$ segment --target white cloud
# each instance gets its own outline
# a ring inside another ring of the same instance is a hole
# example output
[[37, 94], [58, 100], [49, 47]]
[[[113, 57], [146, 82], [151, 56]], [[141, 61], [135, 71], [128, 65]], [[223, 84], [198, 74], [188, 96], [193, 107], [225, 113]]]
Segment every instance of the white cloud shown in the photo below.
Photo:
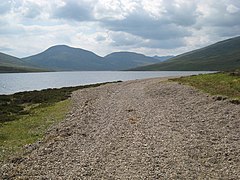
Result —
[[155, 0], [151, 1], [147, 0], [143, 0], [141, 4], [144, 10], [150, 14], [153, 18], [158, 19], [162, 17], [166, 12], [167, 14], [167, 11], [163, 4], [163, 1], [161, 0]]
[[240, 8], [235, 6], [236, 5], [231, 4], [227, 6], [227, 12], [231, 13], [232, 14], [236, 13], [240, 11]]
[[[207, 0], [200, 3], [198, 5], [198, 10], [200, 14], [198, 23], [202, 26], [225, 26], [230, 29], [232, 27], [230, 26], [240, 25], [239, 16], [240, 18], [240, 12], [236, 11], [236, 8], [240, 8], [240, 1], [234, 1], [236, 5], [231, 5], [229, 9], [229, 1], [225, 0], [214, 1], [214, 0]], [[233, 6], [234, 6], [234, 10], [233, 10]]]
[[162, 53], [163, 55], [180, 53], [207, 45], [222, 39], [234, 36], [240, 35], [240, 1], [238, 0], [166, 0], [65, 0], [7, 0], [0, 3], [0, 34], [1, 50], [17, 56], [25, 56], [39, 52], [55, 44], [65, 44], [90, 50], [102, 55], [115, 51], [124, 50], [135, 51], [150, 54]]

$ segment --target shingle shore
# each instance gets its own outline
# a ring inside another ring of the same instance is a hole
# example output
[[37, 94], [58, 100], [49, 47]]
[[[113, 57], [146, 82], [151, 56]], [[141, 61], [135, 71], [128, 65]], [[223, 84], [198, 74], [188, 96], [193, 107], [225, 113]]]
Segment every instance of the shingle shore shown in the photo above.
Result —
[[240, 179], [240, 106], [232, 104], [227, 101], [216, 101], [211, 97], [190, 87], [167, 81], [159, 78], [144, 80], [138, 80], [106, 85], [95, 88], [84, 89], [74, 92], [72, 96], [73, 108], [66, 119], [58, 125], [51, 128], [42, 142], [34, 144], [28, 147], [24, 156], [13, 159], [11, 163], [3, 165], [0, 170], [0, 176], [4, 179], [118, 179], [234, 179]]

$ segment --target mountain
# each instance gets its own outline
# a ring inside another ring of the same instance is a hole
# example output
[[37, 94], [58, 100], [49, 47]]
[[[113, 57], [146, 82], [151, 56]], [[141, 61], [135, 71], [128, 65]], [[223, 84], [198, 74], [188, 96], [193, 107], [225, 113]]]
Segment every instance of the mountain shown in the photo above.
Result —
[[157, 63], [162, 61], [149, 57], [142, 54], [131, 52], [114, 52], [104, 57], [105, 61], [111, 66], [111, 70], [125, 70], [131, 68]]
[[156, 55], [152, 57], [161, 61], [159, 62], [163, 62], [174, 57], [175, 56], [159, 56]]
[[39, 66], [40, 67], [56, 70], [61, 70], [59, 71], [66, 70], [64, 71], [84, 70], [106, 70], [105, 64], [102, 57], [101, 57], [97, 55], [92, 52], [78, 48], [74, 48], [64, 45], [58, 45], [49, 48], [43, 52], [29, 57], [23, 58], [23, 60]]
[[17, 72], [32, 72], [47, 71], [43, 69], [41, 69], [30, 64], [18, 58], [7, 54], [1, 53], [0, 54], [0, 73]]
[[235, 69], [240, 67], [240, 36], [234, 38], [228, 39], [203, 48], [186, 53], [180, 55], [163, 62], [147, 66], [139, 67], [131, 70], [160, 70], [164, 71], [169, 70], [203, 70], [201, 71], [210, 70], [216, 71], [221, 70], [228, 70]]
[[156, 63], [161, 62], [160, 60], [140, 54], [131, 52], [118, 52], [112, 53], [104, 57], [101, 57], [93, 53], [93, 52], [78, 48], [74, 48], [64, 45], [58, 45], [49, 48], [43, 52], [29, 57], [23, 58], [23, 60], [29, 63], [34, 64], [40, 67], [54, 70], [59, 71], [72, 71], [74, 70], [79, 71], [94, 70], [92, 71], [103, 70], [123, 70]]

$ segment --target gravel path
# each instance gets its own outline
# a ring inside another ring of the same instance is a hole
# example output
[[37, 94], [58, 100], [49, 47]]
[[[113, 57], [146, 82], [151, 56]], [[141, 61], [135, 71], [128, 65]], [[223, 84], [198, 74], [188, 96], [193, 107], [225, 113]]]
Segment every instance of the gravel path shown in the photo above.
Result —
[[105, 179], [179, 179], [240, 179], [240, 106], [232, 104], [227, 101], [216, 101], [211, 97], [192, 88], [157, 78], [155, 79], [139, 80], [101, 86], [96, 88], [85, 89], [74, 92], [72, 96], [73, 104], [73, 109], [65, 121], [50, 129], [43, 141], [28, 147], [25, 156], [13, 159], [11, 163], [2, 166], [0, 173], [3, 178], [10, 179]]

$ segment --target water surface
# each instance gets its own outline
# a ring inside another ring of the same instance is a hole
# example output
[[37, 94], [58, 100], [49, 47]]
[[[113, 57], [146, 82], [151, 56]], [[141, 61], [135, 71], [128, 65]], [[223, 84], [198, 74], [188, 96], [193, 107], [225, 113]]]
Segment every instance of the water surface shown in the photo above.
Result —
[[74, 86], [92, 84], [96, 83], [116, 81], [120, 80], [122, 81], [140, 79], [150, 78], [157, 77], [182, 76], [210, 73], [206, 71], [74, 71], [76, 72], [70, 71], [72, 72], [55, 72], [33, 73], [6, 73], [0, 74], [0, 94], [10, 94], [18, 92], [44, 89], [51, 88], [56, 88]]

